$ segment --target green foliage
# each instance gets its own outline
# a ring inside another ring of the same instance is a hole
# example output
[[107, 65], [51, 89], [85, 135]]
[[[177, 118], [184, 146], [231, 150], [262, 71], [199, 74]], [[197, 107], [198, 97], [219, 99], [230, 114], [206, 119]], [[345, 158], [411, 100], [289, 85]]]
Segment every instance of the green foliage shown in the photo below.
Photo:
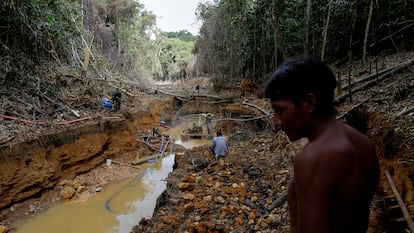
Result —
[[[380, 51], [385, 48], [393, 51], [397, 51], [410, 49], [414, 49], [414, 5], [413, 1], [399, 0], [388, 1], [384, 0], [373, 1], [379, 4], [374, 7], [374, 18], [372, 24], [372, 32], [369, 38], [373, 38], [380, 42], [375, 43], [375, 40], [371, 40], [371, 52]], [[389, 39], [381, 40], [386, 37]], [[391, 33], [393, 36], [388, 37]]]
[[[195, 48], [198, 63], [197, 68], [199, 72], [212, 74], [217, 80], [216, 84], [220, 84], [224, 80], [229, 80], [238, 84], [238, 80], [245, 78], [261, 81], [264, 77], [275, 69], [278, 64], [288, 58], [302, 55], [304, 50], [305, 30], [305, 1], [301, 0], [280, 1], [268, 0], [217, 0], [212, 3], [200, 3], [197, 9], [197, 15], [202, 24]], [[312, 2], [309, 29], [309, 53], [321, 55], [323, 40], [322, 35], [329, 12], [330, 19], [327, 31], [327, 46], [325, 50], [325, 60], [343, 60], [350, 54], [361, 57], [369, 5], [369, 1], [344, 0], [320, 0]], [[414, 49], [414, 20], [414, 5], [402, 0], [376, 0], [368, 38], [368, 54], [372, 56], [387, 50]], [[351, 43], [353, 51], [348, 51]]]
[[[127, 74], [131, 71], [143, 75], [152, 75], [169, 79], [176, 79], [183, 76], [183, 71], [188, 72], [188, 65], [195, 53], [197, 60], [197, 72], [211, 74], [217, 78], [217, 83], [237, 83], [242, 77], [260, 81], [281, 62], [290, 57], [301, 55], [303, 51], [305, 7], [305, 0], [276, 1], [272, 0], [218, 0], [200, 3], [196, 12], [202, 24], [200, 35], [196, 37], [185, 30], [177, 32], [159, 32], [156, 28], [156, 16], [151, 12], [144, 10], [144, 5], [136, 0], [4, 0], [0, 4], [0, 43], [3, 48], [16, 47], [33, 57], [51, 56], [60, 60], [72, 58], [73, 45], [80, 41], [80, 33], [90, 41], [94, 40], [96, 48], [101, 49], [112, 65]], [[349, 54], [361, 56], [369, 6], [369, 1], [345, 0], [318, 0], [312, 2], [309, 33], [310, 52], [318, 55], [321, 51], [323, 29], [329, 12], [330, 18], [327, 34], [326, 60], [341, 60]], [[377, 55], [385, 50], [392, 51], [414, 49], [414, 5], [405, 0], [376, 0], [368, 38], [368, 55]], [[350, 42], [353, 48], [349, 52]]]
[[[238, 84], [238, 79], [245, 78], [249, 78], [255, 80], [261, 79], [263, 75], [270, 69], [274, 67], [273, 59], [274, 55], [274, 40], [272, 12], [269, 9], [269, 4], [273, 4], [272, 1], [263, 0], [257, 1], [222, 0], [216, 5], [201, 4], [198, 9], [198, 14], [200, 18], [204, 23], [200, 31], [200, 37], [197, 42], [198, 59], [200, 62], [208, 64], [214, 75], [222, 79], [233, 80]], [[275, 10], [283, 12], [283, 8]], [[294, 33], [298, 33], [295, 29]]]
[[[107, 0], [103, 5], [107, 13], [101, 18], [110, 29], [112, 34], [111, 38], [113, 42], [110, 49], [105, 49], [106, 53], [111, 57], [111, 62], [119, 69], [127, 73], [131, 73], [131, 71], [140, 75], [153, 76], [157, 78], [170, 79], [174, 79], [179, 78], [192, 56], [191, 52], [196, 38], [192, 34], [185, 30], [177, 32], [159, 32], [156, 28], [156, 16], [151, 12], [144, 10], [144, 6], [138, 2], [133, 0]], [[104, 33], [98, 31], [96, 37]], [[100, 41], [107, 41], [107, 38], [101, 38]]]
[[162, 32], [162, 36], [163, 35], [168, 38], [176, 38], [182, 41], [189, 42], [193, 42], [197, 39], [196, 38], [193, 34], [186, 30], [182, 30], [178, 32]]
[[190, 33], [186, 31], [181, 31], [179, 32], [165, 32], [160, 34], [158, 38], [158, 45], [160, 49], [159, 58], [160, 63], [162, 68], [162, 75], [163, 79], [173, 79], [186, 78], [186, 68], [193, 55], [192, 54], [192, 50], [194, 46], [195, 37]]
[[28, 51], [35, 51], [34, 57], [46, 53], [56, 56], [60, 56], [64, 58], [68, 56], [69, 52], [68, 42], [79, 34], [75, 24], [78, 19], [79, 12], [80, 7], [77, 1], [59, 0], [27, 0], [23, 1], [11, 0], [4, 0], [0, 2], [0, 25], [6, 28], [5, 33], [0, 34], [0, 39], [2, 43], [8, 46], [18, 46]]
[[109, 64], [133, 79], [139, 78], [141, 76], [152, 75], [156, 67], [158, 50], [150, 36], [156, 33], [155, 25], [156, 21], [156, 16], [151, 12], [144, 10], [144, 5], [134, 0], [84, 0], [89, 2], [87, 11], [88, 13], [85, 24], [93, 34], [94, 40], [105, 56], [109, 58]]

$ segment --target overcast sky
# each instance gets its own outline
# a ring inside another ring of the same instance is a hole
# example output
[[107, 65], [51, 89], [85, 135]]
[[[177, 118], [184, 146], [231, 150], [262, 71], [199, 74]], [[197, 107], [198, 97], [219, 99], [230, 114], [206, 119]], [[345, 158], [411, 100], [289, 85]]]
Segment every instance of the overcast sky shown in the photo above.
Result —
[[157, 17], [157, 27], [164, 31], [174, 31], [187, 30], [194, 35], [198, 35], [200, 24], [196, 21], [195, 11], [200, 0], [138, 0], [143, 4], [144, 4], [146, 9], [153, 12]]

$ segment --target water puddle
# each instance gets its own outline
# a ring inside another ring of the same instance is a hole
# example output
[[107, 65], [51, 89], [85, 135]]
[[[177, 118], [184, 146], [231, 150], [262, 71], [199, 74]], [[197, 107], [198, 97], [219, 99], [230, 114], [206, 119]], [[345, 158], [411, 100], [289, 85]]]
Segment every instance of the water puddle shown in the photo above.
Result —
[[176, 144], [181, 145], [185, 148], [188, 149], [194, 148], [195, 147], [204, 145], [208, 145], [212, 144], [212, 140], [206, 139], [191, 139], [187, 141], [181, 141], [181, 139], [177, 139], [175, 142]]
[[17, 229], [16, 233], [31, 233], [35, 232], [50, 233], [57, 233], [61, 232], [70, 233], [123, 233], [130, 232], [133, 226], [137, 225], [141, 218], [149, 218], [152, 214], [158, 197], [166, 189], [166, 183], [165, 179], [172, 170], [174, 159], [174, 154], [154, 162], [140, 165], [141, 169], [136, 177], [122, 182], [109, 185], [101, 192], [82, 203], [68, 202], [52, 206], [47, 211], [24, 222]]
[[[121, 182], [108, 185], [98, 194], [90, 198], [85, 202], [74, 201], [57, 204], [51, 207], [46, 211], [28, 220], [22, 222], [17, 228], [17, 233], [31, 233], [35, 232], [50, 233], [129, 233], [134, 226], [137, 225], [142, 218], [151, 218], [157, 199], [166, 187], [166, 178], [171, 171], [174, 163], [174, 156], [171, 151], [169, 156], [151, 163], [141, 164], [136, 177]], [[168, 133], [175, 143], [189, 149], [198, 146], [212, 144], [212, 137], [205, 137], [182, 140], [181, 133], [195, 123], [190, 121], [185, 125], [177, 127], [171, 128]]]
[[210, 145], [212, 142], [213, 137], [208, 138], [208, 137], [203, 136], [202, 138], [198, 138], [196, 139], [194, 138], [183, 141], [181, 136], [184, 130], [190, 128], [189, 124], [185, 125], [184, 125], [172, 128], [168, 131], [169, 136], [174, 139], [174, 143], [178, 145], [180, 145], [187, 149], [190, 149], [199, 146], [206, 145]]

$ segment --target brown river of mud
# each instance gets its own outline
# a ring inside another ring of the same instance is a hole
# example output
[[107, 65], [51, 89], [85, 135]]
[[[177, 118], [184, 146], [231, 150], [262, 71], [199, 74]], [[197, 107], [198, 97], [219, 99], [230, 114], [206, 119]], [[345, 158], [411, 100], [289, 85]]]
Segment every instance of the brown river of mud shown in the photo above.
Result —
[[[20, 233], [31, 233], [35, 232], [50, 233], [62, 232], [73, 233], [129, 233], [141, 218], [151, 218], [158, 198], [166, 187], [166, 179], [168, 175], [172, 170], [174, 163], [174, 158], [173, 147], [170, 151], [165, 157], [156, 160], [152, 159], [145, 163], [136, 166], [135, 177], [124, 180], [120, 182], [112, 183], [104, 187], [96, 187], [97, 194], [89, 198], [80, 198], [61, 203], [54, 204], [44, 212], [37, 215], [31, 218], [17, 222], [13, 232]], [[186, 126], [175, 127], [164, 133], [169, 135], [173, 139], [174, 143], [188, 149], [199, 146], [211, 144], [211, 140], [205, 138], [185, 140], [181, 141], [181, 132], [187, 128], [187, 124]], [[112, 160], [108, 159], [105, 164], [109, 169], [119, 169], [119, 164], [112, 163]]]
[[155, 206], [156, 200], [166, 187], [165, 179], [172, 170], [172, 166], [174, 162], [174, 155], [170, 155], [151, 163], [142, 164], [138, 170], [136, 177], [117, 183], [111, 184], [102, 189], [98, 194], [83, 202], [76, 201], [71, 201], [53, 206], [43, 213], [19, 224], [16, 233], [31, 233], [35, 232], [50, 233], [62, 232], [73, 233], [90, 233], [130, 232], [138, 219], [151, 216]]
[[[182, 141], [180, 136], [172, 136], [178, 146], [173, 149], [175, 163], [163, 168], [163, 162], [171, 153], [168, 147], [165, 159], [152, 163], [140, 164], [138, 169], [114, 163], [110, 166], [104, 165], [107, 158], [127, 164], [155, 153], [134, 139], [135, 134], [148, 135], [153, 124], [171, 118], [173, 127], [176, 122], [188, 122], [187, 115], [200, 113], [201, 109], [197, 102], [190, 102], [177, 114], [173, 114], [172, 107], [161, 108], [161, 104], [148, 105], [149, 111], [140, 111], [123, 121], [111, 121], [100, 119], [98, 123], [76, 130], [67, 130], [68, 133], [43, 137], [38, 141], [28, 142], [20, 149], [5, 147], [0, 167], [2, 171], [13, 170], [10, 176], [1, 179], [4, 195], [0, 200], [4, 214], [0, 213], [0, 224], [9, 227], [7, 233], [18, 232], [49, 232], [41, 226], [52, 223], [53, 232], [108, 232], [131, 232], [137, 233], [150, 232], [288, 232], [289, 226], [287, 206], [283, 196], [292, 173], [291, 167], [294, 154], [303, 146], [304, 142], [290, 143], [280, 132], [275, 135], [267, 121], [242, 121], [243, 117], [263, 115], [239, 102], [220, 107], [203, 105], [202, 112], [213, 112], [213, 107], [220, 110], [220, 118], [227, 118], [216, 124], [228, 137], [230, 151], [224, 160], [215, 161], [207, 146], [211, 141]], [[410, 214], [414, 213], [414, 194], [412, 182], [414, 171], [411, 161], [413, 144], [413, 112], [403, 110], [412, 106], [412, 95], [402, 96], [400, 100], [388, 95], [398, 88], [404, 90], [407, 76], [397, 75], [402, 84], [393, 79], [371, 92], [355, 93], [352, 102], [346, 102], [339, 106], [339, 113], [344, 121], [361, 125], [359, 129], [375, 143], [381, 166], [381, 174], [388, 170]], [[369, 233], [408, 232], [406, 221], [399, 221], [397, 226], [392, 220], [401, 220], [403, 216], [400, 212], [391, 215], [388, 209], [397, 206], [396, 202], [385, 203], [393, 196], [389, 183], [383, 175], [371, 208]], [[75, 190], [73, 195], [64, 199], [62, 193], [68, 186]], [[141, 184], [135, 179], [142, 173], [148, 171]], [[268, 110], [262, 100], [256, 100], [254, 104]], [[165, 170], [167, 174], [157, 176], [158, 169]], [[105, 173], [112, 173], [108, 179], [99, 179], [109, 175]], [[18, 224], [14, 224], [21, 219], [29, 219]], [[156, 175], [151, 182], [151, 172]], [[242, 120], [230, 121], [233, 117]], [[174, 165], [175, 170], [167, 175]], [[161, 185], [160, 191], [154, 182]], [[203, 120], [197, 122], [204, 127]], [[191, 127], [191, 122], [183, 127]], [[43, 149], [44, 144], [51, 145]], [[103, 188], [97, 193], [96, 188]], [[383, 101], [389, 101], [389, 106]], [[163, 112], [169, 112], [168, 117]], [[175, 133], [182, 132], [182, 128]]]

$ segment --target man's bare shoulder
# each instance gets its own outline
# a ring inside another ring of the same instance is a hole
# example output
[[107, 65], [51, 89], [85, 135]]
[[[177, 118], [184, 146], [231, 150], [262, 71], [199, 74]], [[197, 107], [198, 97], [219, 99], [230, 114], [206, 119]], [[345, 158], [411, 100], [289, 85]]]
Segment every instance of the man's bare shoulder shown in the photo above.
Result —
[[333, 136], [332, 137], [328, 137], [324, 140], [317, 140], [309, 143], [298, 153], [296, 157], [300, 160], [304, 160], [310, 162], [314, 161], [319, 163], [328, 163], [338, 159], [345, 156], [350, 153], [352, 153], [352, 146], [350, 146], [351, 143], [343, 137], [339, 137]]
[[322, 171], [340, 175], [346, 168], [350, 162], [349, 157], [354, 155], [356, 152], [349, 137], [347, 136], [346, 132], [340, 128], [336, 128], [328, 129], [325, 133], [315, 140], [307, 144], [295, 157], [295, 166], [301, 169], [306, 167], [315, 173]]
[[355, 129], [339, 121], [334, 127], [327, 129], [325, 133], [317, 139], [307, 144], [295, 157], [295, 162], [299, 167], [308, 166], [312, 166], [315, 168], [319, 168], [322, 166], [330, 171], [334, 170], [335, 174], [339, 174], [354, 162], [371, 161], [376, 159], [375, 149], [373, 143], [364, 135]]

